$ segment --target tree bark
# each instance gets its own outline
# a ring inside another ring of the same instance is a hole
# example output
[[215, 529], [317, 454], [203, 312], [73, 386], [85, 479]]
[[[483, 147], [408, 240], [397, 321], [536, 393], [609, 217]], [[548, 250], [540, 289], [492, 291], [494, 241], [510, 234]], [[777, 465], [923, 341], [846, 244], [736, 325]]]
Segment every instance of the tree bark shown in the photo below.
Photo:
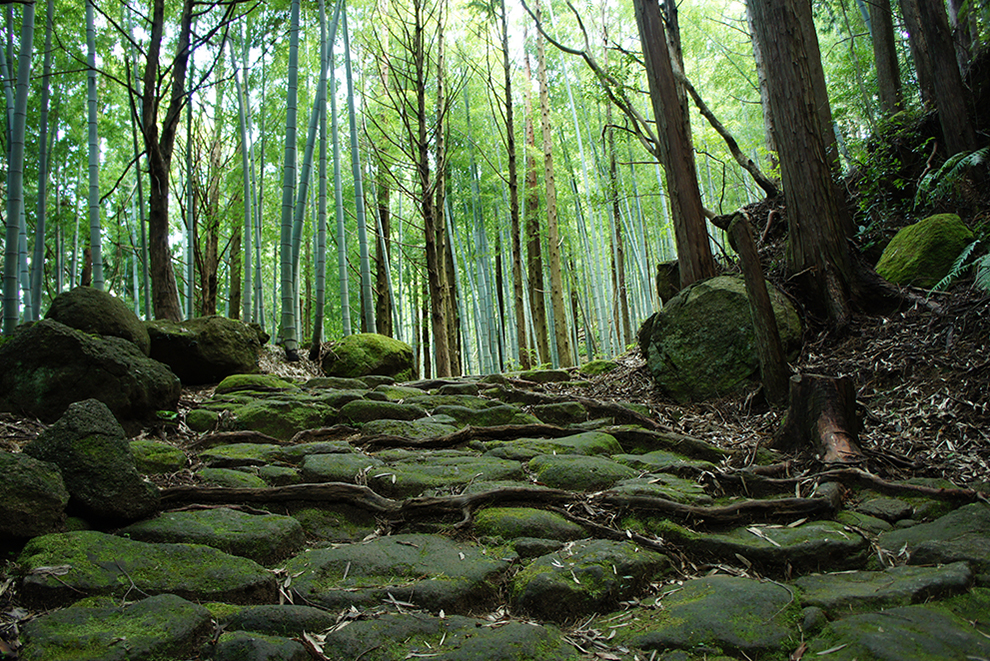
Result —
[[713, 276], [716, 271], [710, 248], [703, 205], [701, 201], [690, 135], [686, 131], [669, 53], [666, 34], [657, 3], [650, 0], [633, 0], [645, 61], [652, 105], [656, 121], [661, 160], [664, 167], [676, 235], [682, 286]]
[[850, 378], [833, 378], [806, 374], [790, 377], [790, 403], [783, 424], [774, 435], [772, 446], [778, 450], [793, 451], [808, 448], [820, 448], [822, 461], [827, 463], [842, 462], [855, 462], [863, 457], [858, 445], [858, 422], [855, 410], [855, 391]]
[[877, 80], [881, 109], [886, 117], [903, 109], [903, 97], [893, 29], [893, 19], [890, 0], [869, 0], [868, 5], [872, 31], [872, 42], [877, 74]]
[[[550, 354], [543, 283], [543, 260], [538, 213], [539, 209], [538, 174], [534, 155], [536, 151], [535, 131], [532, 118], [532, 105], [530, 92], [528, 87], [525, 96], [526, 112], [525, 127], [526, 145], [530, 148], [526, 167], [525, 188], [525, 210], [528, 279], [530, 311], [534, 329], [535, 364], [549, 361]], [[528, 52], [525, 58], [526, 64], [527, 80], [532, 81]]]
[[766, 73], [767, 67], [761, 44], [753, 22], [753, 14], [749, 2], [746, 2], [747, 18], [756, 68], [764, 123], [764, 142], [768, 157], [772, 168], [778, 164], [778, 151], [775, 133], [776, 133], [773, 115], [770, 108], [769, 91], [769, 84]]
[[919, 4], [919, 0], [899, 0], [905, 27], [908, 33], [908, 40], [918, 82], [921, 99], [923, 106], [936, 107], [936, 96], [934, 74], [931, 65], [930, 46], [925, 29], [922, 25]]

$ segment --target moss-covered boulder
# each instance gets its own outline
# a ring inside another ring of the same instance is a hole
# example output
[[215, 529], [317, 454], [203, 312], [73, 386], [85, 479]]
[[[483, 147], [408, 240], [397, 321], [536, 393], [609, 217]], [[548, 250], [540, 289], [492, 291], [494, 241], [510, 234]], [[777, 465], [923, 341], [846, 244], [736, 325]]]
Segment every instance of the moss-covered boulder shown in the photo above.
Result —
[[557, 403], [538, 404], [533, 407], [533, 414], [543, 422], [551, 425], [566, 426], [587, 421], [589, 416], [585, 407], [579, 403], [575, 402], [561, 402]]
[[53, 463], [59, 467], [70, 497], [70, 506], [76, 506], [86, 515], [117, 522], [137, 520], [156, 510], [159, 502], [158, 490], [138, 473], [125, 433], [107, 407], [97, 400], [88, 400], [70, 405], [64, 416], [25, 447], [24, 452], [37, 459]]
[[257, 372], [260, 350], [269, 337], [257, 326], [218, 316], [210, 316], [186, 320], [180, 323], [163, 320], [146, 322], [151, 341], [151, 357], [169, 366], [184, 384], [218, 383], [228, 375]]
[[94, 336], [48, 319], [29, 325], [20, 327], [9, 340], [0, 345], [0, 409], [34, 417], [50, 424], [63, 414], [71, 403], [94, 398], [106, 404], [121, 423], [136, 426], [154, 417], [156, 410], [175, 410], [182, 386], [174, 374], [163, 364], [145, 356], [133, 342], [117, 337]]
[[242, 631], [226, 631], [220, 634], [213, 651], [212, 661], [309, 661], [313, 658], [300, 641], [289, 638]]
[[263, 488], [268, 486], [267, 482], [256, 474], [248, 471], [228, 468], [212, 468], [208, 467], [201, 469], [195, 473], [195, 477], [205, 485], [232, 488]]
[[233, 425], [235, 429], [254, 430], [283, 441], [289, 440], [300, 431], [328, 426], [337, 423], [337, 410], [326, 403], [310, 397], [294, 397], [284, 395], [279, 397], [257, 398], [244, 405], [231, 407], [234, 419]]
[[265, 605], [251, 606], [240, 609], [229, 618], [222, 622], [228, 630], [235, 630], [259, 633], [274, 636], [284, 636], [293, 637], [302, 636], [304, 632], [326, 631], [336, 623], [336, 614], [330, 613], [324, 610], [308, 606], [287, 604], [279, 605]]
[[308, 455], [304, 458], [302, 466], [302, 476], [308, 482], [343, 482], [356, 483], [358, 476], [366, 474], [370, 470], [381, 468], [383, 463], [379, 458], [357, 452], [349, 453], [317, 454]]
[[957, 509], [931, 522], [889, 532], [881, 535], [878, 540], [878, 546], [895, 555], [907, 549], [910, 564], [948, 563], [966, 560], [983, 580], [990, 580], [990, 508], [984, 503], [973, 503]]
[[346, 337], [332, 344], [325, 353], [320, 366], [326, 375], [335, 377], [356, 378], [371, 375], [393, 376], [397, 381], [409, 381], [416, 378], [412, 349], [408, 344], [383, 335], [371, 333], [358, 333]]
[[[652, 327], [646, 358], [648, 368], [662, 388], [680, 402], [702, 399], [736, 392], [758, 374], [759, 360], [756, 351], [756, 341], [746, 289], [742, 277], [720, 276], [694, 283], [680, 292], [657, 314]], [[785, 353], [799, 350], [802, 330], [797, 312], [784, 295], [768, 283], [768, 289]]]
[[611, 360], [592, 360], [583, 364], [578, 367], [578, 373], [586, 377], [594, 377], [611, 372], [620, 367], [619, 363]]
[[36, 459], [26, 454], [0, 451], [0, 537], [13, 538], [31, 537], [54, 531], [63, 522], [65, 509], [69, 499], [63, 480], [56, 465]]
[[932, 288], [949, 273], [954, 262], [962, 251], [975, 237], [973, 233], [956, 214], [938, 214], [901, 229], [890, 241], [876, 265], [877, 273], [892, 283], [926, 288]]
[[136, 439], [129, 442], [129, 446], [134, 459], [136, 469], [141, 473], [147, 475], [165, 474], [177, 472], [186, 466], [187, 458], [183, 451], [173, 445], [159, 441], [154, 441], [146, 439]]
[[23, 661], [117, 661], [193, 658], [198, 655], [199, 647], [208, 641], [213, 629], [210, 612], [205, 608], [170, 593], [146, 598], [131, 604], [121, 606], [108, 599], [88, 599], [77, 605], [44, 615], [23, 625], [22, 638], [23, 648], [17, 657]]
[[285, 380], [273, 375], [265, 374], [233, 374], [224, 378], [216, 387], [215, 394], [219, 395], [234, 392], [245, 391], [261, 393], [275, 392], [299, 392], [299, 387]]
[[378, 456], [386, 461], [386, 465], [374, 469], [368, 473], [368, 485], [381, 494], [395, 498], [416, 496], [432, 490], [460, 488], [478, 481], [519, 480], [524, 479], [521, 463], [452, 450], [436, 451], [429, 454], [403, 450], [381, 452]]
[[94, 531], [79, 531], [38, 536], [28, 542], [17, 561], [25, 572], [21, 586], [21, 594], [32, 607], [51, 608], [74, 602], [85, 596], [145, 594], [149, 595], [171, 593], [193, 601], [226, 601], [232, 603], [248, 603], [269, 602], [277, 597], [276, 577], [255, 562], [202, 545], [145, 543]]
[[490, 426], [509, 425], [537, 424], [541, 421], [534, 416], [513, 405], [504, 404], [478, 409], [455, 405], [439, 405], [433, 411], [434, 415], [452, 417], [460, 426], [486, 427]]
[[449, 613], [468, 612], [483, 609], [496, 596], [496, 580], [508, 567], [508, 563], [485, 554], [479, 546], [454, 542], [438, 535], [404, 534], [378, 538], [366, 543], [310, 551], [286, 562], [286, 572], [295, 578], [291, 587], [307, 603], [335, 609], [357, 606], [376, 606], [385, 601], [396, 600], [411, 603], [434, 612], [442, 609]]
[[428, 416], [426, 410], [418, 405], [388, 401], [377, 401], [365, 399], [358, 399], [345, 404], [340, 410], [340, 416], [342, 420], [357, 423], [363, 423], [378, 420], [414, 420]]
[[442, 437], [458, 431], [455, 426], [447, 424], [428, 418], [409, 421], [401, 420], [375, 420], [365, 423], [362, 427], [362, 432], [366, 435], [382, 435], [395, 436], [413, 439], [421, 439]]
[[610, 455], [621, 452], [621, 447], [614, 437], [604, 432], [591, 431], [558, 438], [523, 438], [508, 440], [483, 441], [476, 444], [480, 449], [485, 450], [487, 455], [519, 461], [527, 461], [539, 455], [565, 454], [570, 455]]
[[295, 518], [273, 514], [249, 514], [226, 508], [164, 513], [157, 517], [136, 523], [120, 530], [117, 534], [142, 542], [185, 543], [206, 545], [232, 555], [248, 558], [262, 565], [270, 565], [298, 551], [304, 543], [304, 533], [301, 525]]
[[77, 287], [55, 297], [45, 317], [89, 334], [118, 337], [133, 342], [144, 355], [150, 355], [150, 338], [147, 330], [134, 312], [121, 300], [106, 292], [90, 287]]
[[587, 540], [569, 545], [556, 553], [538, 558], [517, 574], [513, 579], [511, 597], [514, 607], [542, 618], [558, 621], [565, 621], [605, 610], [640, 593], [651, 581], [669, 569], [670, 563], [666, 556], [639, 547], [630, 541], [620, 542], [606, 540]]

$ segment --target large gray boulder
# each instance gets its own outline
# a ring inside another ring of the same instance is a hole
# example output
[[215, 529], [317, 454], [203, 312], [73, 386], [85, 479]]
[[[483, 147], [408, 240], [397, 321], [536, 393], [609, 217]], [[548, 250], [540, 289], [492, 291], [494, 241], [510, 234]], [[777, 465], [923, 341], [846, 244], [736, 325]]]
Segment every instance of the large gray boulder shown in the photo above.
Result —
[[[672, 299], [653, 319], [645, 358], [650, 371], [664, 390], [680, 402], [699, 400], [735, 392], [750, 379], [758, 375], [759, 366], [754, 329], [746, 290], [742, 277], [720, 276], [692, 284]], [[802, 329], [797, 313], [786, 297], [768, 283], [768, 289], [785, 352], [793, 352], [799, 348]]]
[[268, 336], [257, 326], [218, 316], [189, 319], [179, 323], [163, 320], [145, 322], [151, 339], [151, 357], [169, 366], [184, 384], [218, 383], [231, 374], [253, 373], [258, 371], [258, 360], [262, 345], [268, 341]]
[[25, 454], [0, 451], [0, 537], [31, 537], [52, 532], [62, 523], [69, 496], [57, 467], [50, 463], [38, 460]]
[[130, 521], [145, 517], [157, 509], [159, 501], [157, 488], [145, 481], [137, 471], [125, 433], [108, 408], [99, 400], [92, 399], [70, 405], [64, 416], [24, 448], [25, 453], [37, 459], [58, 465], [73, 503], [77, 503], [84, 514], [115, 522]]
[[147, 330], [132, 310], [121, 300], [106, 292], [90, 287], [78, 287], [70, 291], [59, 294], [53, 301], [45, 317], [90, 334], [119, 337], [131, 341], [147, 356], [150, 350], [150, 340]]
[[47, 318], [29, 326], [23, 326], [6, 342], [0, 345], [0, 409], [38, 418], [49, 423], [58, 419], [73, 402], [94, 398], [106, 404], [122, 424], [143, 421], [154, 416], [156, 411], [174, 409], [180, 396], [181, 384], [174, 374], [164, 365], [145, 356], [133, 342], [116, 337], [94, 336]]

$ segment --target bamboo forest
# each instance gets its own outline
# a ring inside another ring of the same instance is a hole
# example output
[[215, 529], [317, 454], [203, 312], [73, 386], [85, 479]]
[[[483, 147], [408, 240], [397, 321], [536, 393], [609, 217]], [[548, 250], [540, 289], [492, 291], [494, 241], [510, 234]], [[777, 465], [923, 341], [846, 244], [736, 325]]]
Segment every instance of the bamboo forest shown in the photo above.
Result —
[[[737, 260], [728, 220], [739, 208], [785, 194], [788, 218], [806, 218], [790, 238], [786, 273], [798, 279], [826, 261], [831, 280], [805, 283], [810, 309], [837, 326], [848, 319], [848, 305], [869, 308], [869, 293], [844, 256], [847, 239], [866, 243], [889, 216], [911, 216], [911, 205], [886, 178], [870, 142], [906, 117], [936, 111], [940, 127], [923, 154], [932, 173], [949, 158], [986, 159], [986, 123], [969, 78], [990, 30], [990, 7], [985, 0], [762, 0], [606, 1], [574, 0], [43, 0], [2, 3], [0, 64], [6, 102], [3, 333], [42, 317], [56, 295], [83, 284], [124, 300], [140, 318], [179, 320], [218, 314], [260, 325], [289, 357], [357, 332], [379, 332], [412, 345], [421, 376], [484, 374], [543, 365], [565, 367], [622, 354], [635, 344], [637, 330], [661, 305], [655, 284], [658, 263], [679, 261], [681, 287]], [[818, 116], [785, 107], [792, 79], [782, 64], [801, 60]], [[821, 162], [817, 170], [796, 170], [791, 161]]]

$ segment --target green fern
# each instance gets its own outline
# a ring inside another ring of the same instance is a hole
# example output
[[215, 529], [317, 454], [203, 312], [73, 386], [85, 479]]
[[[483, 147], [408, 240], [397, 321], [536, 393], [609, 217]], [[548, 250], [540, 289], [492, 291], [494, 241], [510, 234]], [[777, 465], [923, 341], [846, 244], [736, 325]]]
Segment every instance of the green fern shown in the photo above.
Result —
[[990, 161], [990, 146], [970, 152], [960, 152], [950, 157], [938, 170], [923, 177], [919, 183], [914, 203], [916, 209], [932, 199], [945, 197], [961, 178], [966, 170]]
[[944, 290], [962, 275], [968, 267], [975, 266], [977, 270], [976, 279], [976, 286], [985, 290], [990, 290], [990, 255], [984, 255], [970, 262], [969, 258], [981, 242], [978, 238], [967, 245], [956, 259], [946, 276], [941, 279], [932, 289], [937, 290]]

